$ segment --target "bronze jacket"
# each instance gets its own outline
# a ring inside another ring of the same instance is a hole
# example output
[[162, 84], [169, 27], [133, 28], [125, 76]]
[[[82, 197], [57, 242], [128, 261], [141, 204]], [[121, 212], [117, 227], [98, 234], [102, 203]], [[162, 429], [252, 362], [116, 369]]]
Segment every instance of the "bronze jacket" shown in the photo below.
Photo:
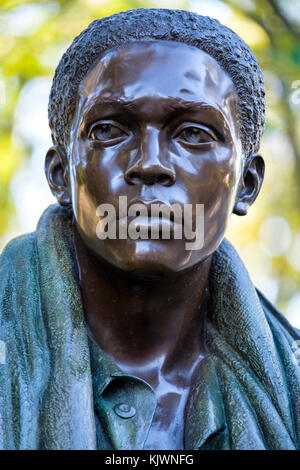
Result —
[[[3, 347], [0, 364], [0, 449], [142, 449], [150, 426], [156, 403], [152, 389], [140, 379], [126, 375], [88, 338], [71, 240], [71, 213], [69, 209], [55, 205], [49, 207], [42, 216], [34, 233], [17, 238], [8, 244], [0, 258], [0, 340]], [[184, 428], [185, 449], [300, 449], [300, 370], [295, 351], [300, 338], [299, 334], [253, 285], [243, 264], [233, 247], [225, 239], [213, 255], [209, 283], [210, 292], [205, 331], [207, 355], [201, 363], [193, 380], [186, 408]]]

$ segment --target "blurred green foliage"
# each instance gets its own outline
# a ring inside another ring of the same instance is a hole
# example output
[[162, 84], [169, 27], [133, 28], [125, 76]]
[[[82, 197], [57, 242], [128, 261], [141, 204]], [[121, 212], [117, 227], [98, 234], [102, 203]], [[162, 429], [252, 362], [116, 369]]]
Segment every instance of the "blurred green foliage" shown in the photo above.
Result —
[[59, 58], [75, 36], [79, 33], [94, 19], [132, 8], [163, 7], [189, 9], [203, 13], [207, 7], [209, 13], [214, 6], [218, 19], [241, 35], [254, 51], [264, 71], [267, 94], [267, 122], [261, 150], [266, 162], [266, 176], [261, 194], [246, 218], [233, 217], [228, 236], [237, 247], [256, 283], [284, 310], [300, 291], [300, 115], [300, 0], [281, 1], [277, 0], [206, 1], [202, 0], [175, 1], [109, 0], [1, 0], [0, 5], [0, 106], [0, 249], [15, 228], [17, 211], [11, 184], [23, 165], [32, 156], [32, 145], [30, 141], [16, 138], [13, 132], [15, 117], [14, 111], [21, 91], [28, 82], [35, 77], [52, 77]]

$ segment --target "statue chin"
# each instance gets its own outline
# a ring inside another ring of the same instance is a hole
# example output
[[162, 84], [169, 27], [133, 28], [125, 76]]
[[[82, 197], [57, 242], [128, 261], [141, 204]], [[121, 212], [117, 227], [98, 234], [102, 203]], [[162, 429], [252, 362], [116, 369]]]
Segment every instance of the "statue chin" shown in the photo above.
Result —
[[186, 249], [187, 241], [183, 239], [147, 240], [140, 239], [136, 240], [127, 239], [123, 240], [117, 239], [110, 239], [102, 240], [92, 237], [76, 224], [77, 231], [80, 235], [81, 243], [88, 251], [91, 257], [123, 271], [129, 275], [136, 277], [147, 278], [152, 278], [179, 274], [189, 270], [203, 262], [213, 254], [220, 244], [224, 237], [224, 232], [220, 231], [219, 236], [211, 240], [205, 239], [202, 249], [196, 250]]

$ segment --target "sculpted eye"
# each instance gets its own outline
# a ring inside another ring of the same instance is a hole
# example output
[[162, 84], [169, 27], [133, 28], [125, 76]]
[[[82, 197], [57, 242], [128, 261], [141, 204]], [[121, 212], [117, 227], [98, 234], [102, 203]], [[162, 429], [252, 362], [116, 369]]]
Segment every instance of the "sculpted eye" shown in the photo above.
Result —
[[213, 142], [217, 140], [215, 134], [209, 129], [201, 127], [189, 126], [184, 128], [177, 133], [176, 138], [179, 142], [185, 143], [191, 145], [196, 145]]
[[103, 143], [109, 143], [114, 144], [118, 143], [129, 135], [124, 130], [117, 126], [113, 124], [109, 123], [97, 123], [92, 126], [88, 136], [94, 140], [99, 141]]

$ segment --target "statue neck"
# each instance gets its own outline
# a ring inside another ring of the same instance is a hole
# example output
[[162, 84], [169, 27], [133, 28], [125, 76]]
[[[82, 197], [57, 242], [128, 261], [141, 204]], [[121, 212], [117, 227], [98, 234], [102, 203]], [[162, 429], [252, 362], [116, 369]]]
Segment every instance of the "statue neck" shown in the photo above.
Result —
[[189, 382], [190, 377], [195, 365], [203, 355], [203, 344], [201, 337], [205, 315], [203, 308], [203, 298], [208, 279], [211, 256], [202, 263], [183, 273], [169, 274], [154, 278], [135, 277], [93, 256], [86, 247], [75, 228], [74, 233], [74, 242], [85, 317], [89, 333], [102, 350], [115, 360], [118, 365], [126, 372], [144, 379], [153, 386], [159, 373], [171, 377], [175, 373], [177, 378], [184, 370], [183, 380]]

